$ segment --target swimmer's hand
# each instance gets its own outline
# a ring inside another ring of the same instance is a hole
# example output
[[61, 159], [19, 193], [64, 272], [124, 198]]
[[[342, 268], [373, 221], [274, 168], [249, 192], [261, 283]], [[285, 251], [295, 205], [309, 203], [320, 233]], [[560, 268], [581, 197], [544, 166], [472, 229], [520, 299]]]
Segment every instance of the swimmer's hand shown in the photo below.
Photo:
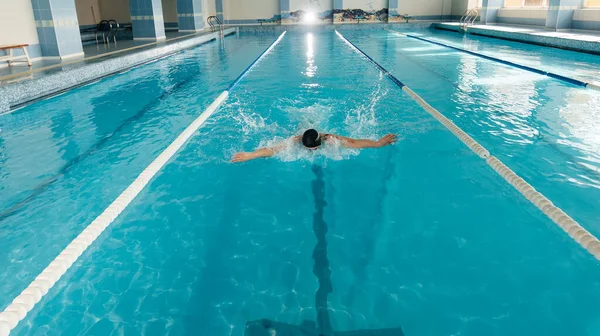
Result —
[[270, 157], [274, 155], [276, 151], [276, 149], [272, 148], [262, 148], [252, 152], [244, 152], [236, 153], [232, 158], [230, 162], [234, 163], [239, 162], [243, 162], [259, 158], [268, 157]]
[[376, 142], [376, 147], [382, 147], [395, 143], [397, 140], [397, 135], [395, 134], [388, 134], [384, 136]]
[[255, 158], [253, 155], [253, 153], [245, 152], [239, 152], [241, 153], [236, 153], [232, 158], [230, 162], [234, 163], [237, 162], [243, 162], [251, 160]]

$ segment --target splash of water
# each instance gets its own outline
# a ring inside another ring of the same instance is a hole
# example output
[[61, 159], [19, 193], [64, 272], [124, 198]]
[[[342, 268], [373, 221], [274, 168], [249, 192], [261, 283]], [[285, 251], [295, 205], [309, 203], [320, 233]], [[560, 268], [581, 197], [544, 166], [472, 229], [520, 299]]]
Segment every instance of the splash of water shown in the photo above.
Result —
[[356, 137], [369, 137], [376, 133], [378, 124], [377, 114], [376, 112], [380, 101], [387, 95], [389, 90], [386, 88], [382, 88], [382, 81], [380, 80], [377, 85], [377, 87], [373, 90], [364, 104], [357, 106], [353, 109], [351, 109], [346, 113], [345, 124], [346, 131]]
[[329, 122], [334, 112], [333, 108], [334, 102], [326, 100], [320, 100], [310, 105], [299, 107], [300, 101], [295, 101], [288, 99], [284, 99], [280, 101], [280, 109], [286, 113], [290, 120], [292, 125], [297, 125], [296, 128], [305, 129], [314, 128], [320, 130], [329, 129]]
[[305, 148], [297, 141], [292, 138], [284, 139], [280, 137], [275, 137], [261, 142], [261, 147], [278, 147], [282, 148], [277, 153], [275, 157], [282, 162], [305, 161], [312, 163], [323, 160], [333, 160], [337, 161], [346, 159], [352, 156], [358, 155], [360, 151], [356, 149], [350, 149], [343, 146], [340, 141], [335, 140], [331, 140], [325, 143], [317, 150], [310, 150]]

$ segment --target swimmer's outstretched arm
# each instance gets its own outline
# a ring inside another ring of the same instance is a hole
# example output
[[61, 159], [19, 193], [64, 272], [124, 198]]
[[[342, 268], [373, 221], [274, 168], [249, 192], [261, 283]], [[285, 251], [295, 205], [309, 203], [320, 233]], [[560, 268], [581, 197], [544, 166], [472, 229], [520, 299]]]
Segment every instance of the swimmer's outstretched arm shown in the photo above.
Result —
[[[232, 157], [231, 162], [243, 162], [259, 158], [263, 158], [270, 157], [274, 155], [285, 148], [285, 143], [282, 143], [272, 147], [263, 148], [256, 150], [253, 152], [243, 152], [237, 153]], [[301, 136], [292, 137], [293, 141], [299, 141], [301, 138]]]
[[324, 138], [326, 139], [334, 138], [340, 140], [343, 145], [350, 148], [378, 148], [386, 146], [396, 142], [397, 136], [396, 134], [388, 134], [384, 136], [380, 139], [376, 141], [368, 139], [355, 139], [341, 136], [333, 134], [323, 134]]
[[232, 157], [231, 162], [243, 162], [259, 158], [272, 157], [276, 152], [275, 148], [262, 148], [252, 152], [243, 152], [237, 153]]

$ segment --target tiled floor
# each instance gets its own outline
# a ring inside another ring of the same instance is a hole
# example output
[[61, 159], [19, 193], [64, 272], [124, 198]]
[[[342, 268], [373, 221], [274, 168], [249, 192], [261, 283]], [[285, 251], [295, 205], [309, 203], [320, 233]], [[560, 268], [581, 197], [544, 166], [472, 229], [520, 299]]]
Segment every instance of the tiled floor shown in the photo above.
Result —
[[60, 63], [60, 60], [43, 60], [39, 61], [33, 62], [32, 66], [30, 67], [23, 63], [18, 63], [10, 67], [4, 67], [0, 68], [0, 82], [3, 77], [11, 75], [27, 73], [31, 70], [36, 70], [50, 66], [52, 66]]
[[57, 60], [45, 60], [34, 62], [32, 66], [22, 65], [17, 65], [10, 67], [4, 67], [0, 68], [0, 84], [5, 84], [25, 79], [44, 75], [68, 68], [76, 67], [82, 64], [107, 57], [119, 56], [128, 53], [133, 52], [146, 47], [159, 46], [170, 43], [170, 41], [178, 40], [187, 36], [196, 36], [206, 34], [211, 32], [208, 31], [194, 34], [190, 33], [166, 32], [166, 40], [157, 42], [150, 40], [123, 40], [116, 43], [97, 45], [96, 44], [84, 46], [83, 50], [85, 55], [83, 58], [68, 59], [63, 61]]

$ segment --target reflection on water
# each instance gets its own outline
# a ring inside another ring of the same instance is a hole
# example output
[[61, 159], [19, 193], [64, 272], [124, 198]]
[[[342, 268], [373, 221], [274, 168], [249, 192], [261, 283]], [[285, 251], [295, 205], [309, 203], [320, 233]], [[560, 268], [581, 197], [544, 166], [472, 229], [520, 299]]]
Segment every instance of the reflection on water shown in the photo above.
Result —
[[306, 48], [307, 46], [306, 56], [307, 60], [306, 61], [307, 65], [305, 73], [307, 77], [313, 77], [316, 75], [317, 71], [317, 67], [314, 63], [314, 38], [312, 33], [307, 33], [306, 38]]

